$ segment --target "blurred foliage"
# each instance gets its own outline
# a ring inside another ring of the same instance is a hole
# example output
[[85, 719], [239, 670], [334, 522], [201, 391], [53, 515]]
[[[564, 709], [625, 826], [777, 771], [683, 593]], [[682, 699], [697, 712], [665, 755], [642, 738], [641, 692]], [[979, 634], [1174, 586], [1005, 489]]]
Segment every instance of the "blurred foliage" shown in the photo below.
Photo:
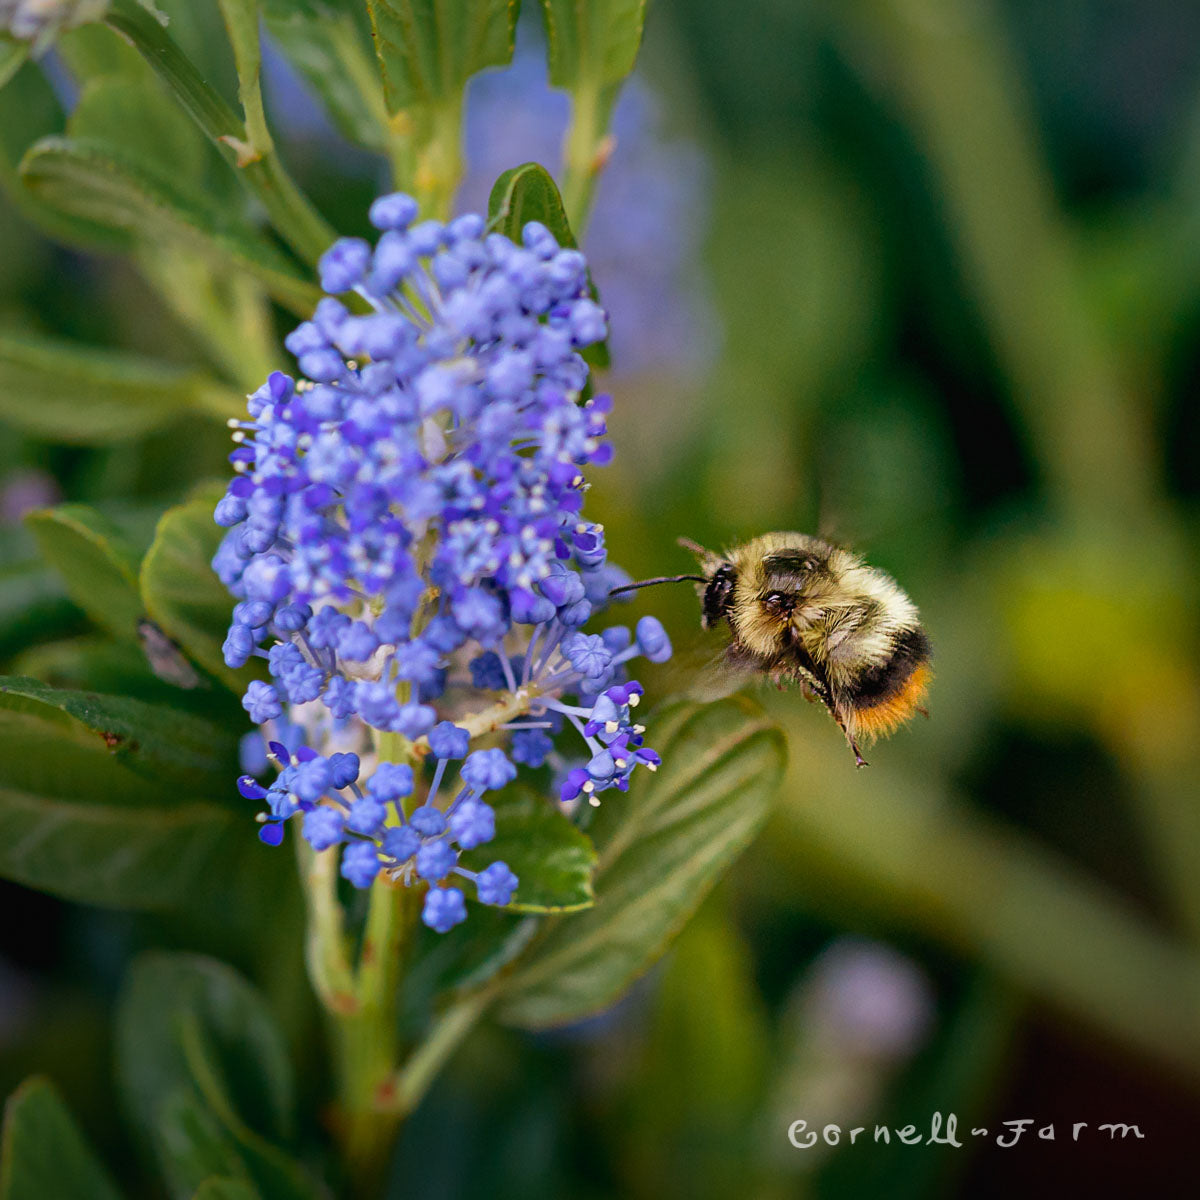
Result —
[[[899, 579], [920, 605], [937, 652], [931, 716], [874, 749], [871, 770], [856, 773], [835, 728], [794, 694], [763, 696], [790, 739], [790, 770], [766, 829], [660, 966], [609, 1012], [553, 1033], [480, 1028], [406, 1127], [389, 1194], [472, 1196], [996, 1196], [1059, 1177], [1045, 1147], [877, 1145], [792, 1151], [790, 1121], [927, 1126], [933, 1111], [956, 1111], [961, 1129], [1029, 1115], [1060, 1127], [1054, 1152], [1079, 1195], [1173, 1194], [1174, 1170], [1194, 1175], [1187, 1133], [1200, 1113], [1200, 689], [1197, 618], [1200, 428], [1193, 383], [1200, 346], [1200, 58], [1195, 8], [1178, 0], [1122, 6], [1004, 3], [661, 0], [650, 8], [641, 71], [712, 160], [705, 262], [722, 337], [701, 377], [663, 370], [621, 380], [612, 421], [619, 456], [589, 497], [623, 566], [640, 576], [687, 568], [676, 535], [719, 546], [772, 528], [813, 530], [853, 544]], [[42, 682], [0, 697], [24, 722], [7, 760], [48, 752], [58, 760], [44, 812], [74, 807], [81, 778], [105, 791], [110, 832], [155, 837], [156, 891], [129, 901], [161, 910], [133, 916], [93, 907], [97, 893], [55, 888], [56, 862], [22, 851], [4, 873], [63, 899], [10, 883], [0, 985], [0, 1085], [43, 1073], [11, 1098], [10, 1121], [48, 1112], [46, 1159], [14, 1163], [40, 1192], [50, 1162], [101, 1196], [105, 1168], [127, 1195], [160, 1195], [154, 1175], [117, 1125], [111, 1017], [119, 1009], [118, 1039], [152, 1026], [138, 991], [162, 964], [145, 950], [183, 950], [226, 958], [264, 995], [279, 1027], [255, 1025], [271, 1078], [214, 1077], [229, 1121], [198, 1131], [186, 1088], [170, 1110], [202, 1155], [175, 1195], [232, 1162], [269, 1176], [284, 1138], [318, 1171], [327, 1078], [301, 963], [302, 906], [290, 861], [261, 849], [231, 812], [227, 780], [244, 714], [221, 684], [219, 604], [205, 579], [164, 591], [155, 564], [216, 534], [192, 494], [224, 469], [223, 415], [283, 357], [279, 336], [313, 291], [299, 253], [263, 232], [259, 212], [139, 58], [104, 31], [79, 29], [0, 92], [0, 490], [48, 480], [70, 507], [0, 528], [0, 667]], [[807, 996], [828, 947], [850, 934], [890, 943], [923, 969], [933, 1014], [926, 1033], [892, 1056], [821, 1043]], [[51, 687], [176, 697], [191, 735], [139, 713], [144, 753], [171, 746], [187, 831], [147, 824], [137, 805], [155, 803], [133, 762], [103, 755]], [[267, 95], [277, 149], [339, 232], [358, 232], [382, 162], [294, 118], [302, 97]], [[175, 35], [231, 104], [238, 89], [215, 7], [166, 2]], [[650, 687], [683, 692], [711, 653], [688, 591], [645, 593], [683, 650]], [[203, 685], [186, 698], [151, 669], [137, 621], [146, 612], [166, 639], [189, 646]], [[268, 28], [298, 59], [353, 66], [354, 37], [320, 38], [267, 3]], [[199, 967], [177, 980], [203, 1024], [223, 1002], [264, 1006], [247, 982]], [[337, 127], [390, 154], [371, 114], [384, 95], [327, 95]], [[1140, 1122], [1151, 1144], [1060, 1143], [1072, 1121]], [[138, 226], [115, 235], [88, 218], [102, 183], [138, 200]], [[253, 1127], [270, 1092], [282, 1122], [294, 1073], [299, 1129]], [[128, 1068], [119, 1085], [125, 1105], [159, 1104], [162, 1093]], [[72, 92], [72, 65], [136, 79]], [[524, 1026], [561, 1002], [530, 987]], [[143, 157], [168, 146], [176, 168], [167, 179]], [[96, 135], [117, 123], [129, 136], [115, 149]]]

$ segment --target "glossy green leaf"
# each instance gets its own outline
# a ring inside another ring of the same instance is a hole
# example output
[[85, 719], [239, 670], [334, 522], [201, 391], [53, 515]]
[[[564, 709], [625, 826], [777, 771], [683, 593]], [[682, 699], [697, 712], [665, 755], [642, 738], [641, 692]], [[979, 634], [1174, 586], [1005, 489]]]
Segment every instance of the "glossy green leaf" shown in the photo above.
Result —
[[50, 136], [34, 144], [20, 164], [20, 177], [28, 188], [45, 204], [59, 212], [143, 238], [175, 239], [202, 253], [223, 269], [243, 271], [258, 280], [277, 301], [302, 315], [309, 315], [321, 293], [314, 283], [268, 240], [196, 191], [178, 187], [175, 182], [149, 170], [133, 156], [108, 142]]
[[242, 691], [253, 676], [251, 670], [233, 671], [225, 665], [221, 647], [229, 626], [234, 601], [210, 566], [225, 531], [213, 521], [213, 508], [225, 489], [218, 483], [199, 490], [187, 503], [167, 510], [160, 522], [153, 542], [141, 565], [140, 584], [147, 613], [195, 662], [235, 690]]
[[0, 877], [70, 900], [107, 907], [138, 909], [161, 909], [180, 905], [194, 897], [196, 886], [219, 860], [218, 849], [235, 822], [228, 812], [212, 805], [183, 802], [172, 808], [82, 803], [43, 793], [17, 790], [0, 784]]
[[71, 598], [98, 624], [120, 637], [135, 639], [143, 608], [137, 584], [138, 556], [117, 526], [101, 514], [85, 505], [69, 504], [55, 508], [36, 511], [26, 516], [25, 523], [35, 537], [42, 555], [61, 575]]
[[[572, 231], [558, 187], [549, 172], [537, 162], [529, 162], [504, 172], [496, 181], [488, 198], [489, 226], [518, 244], [522, 244], [522, 232], [527, 222], [536, 221], [546, 226], [562, 247], [577, 248], [577, 241]], [[592, 367], [607, 367], [610, 363], [610, 352], [607, 340], [582, 350], [582, 356]], [[593, 299], [600, 299], [589, 272], [589, 289]]]
[[268, 30], [287, 58], [322, 99], [333, 122], [347, 138], [373, 151], [384, 151], [387, 115], [382, 80], [365, 16], [365, 5], [345, 0], [263, 0], [263, 16]]
[[597, 856], [589, 838], [563, 814], [557, 803], [527, 788], [508, 788], [495, 801], [496, 836], [484, 846], [463, 856], [467, 868], [478, 871], [497, 859], [506, 863], [520, 881], [510, 910], [525, 912], [571, 911], [588, 907], [593, 903], [592, 876]]
[[[215, 755], [217, 746], [231, 747], [224, 733], [205, 748], [200, 740], [210, 723], [122, 697], [102, 697], [53, 689], [32, 680], [7, 679], [0, 688], [0, 876], [66, 898], [110, 907], [165, 908], [193, 899], [228, 836], [241, 834], [229, 809], [195, 799], [196, 791], [180, 785], [208, 781], [208, 793], [238, 803], [226, 780], [231, 766]], [[181, 737], [179, 757], [167, 765], [173, 735]], [[219, 764], [226, 767], [219, 779], [213, 769]], [[161, 767], [167, 774], [151, 781]]]
[[633, 70], [642, 38], [647, 0], [542, 0], [543, 19], [546, 32], [551, 84], [571, 91], [587, 80], [600, 86], [618, 83]]
[[389, 110], [394, 113], [418, 105], [457, 103], [467, 79], [483, 68], [508, 64], [512, 57], [518, 4], [513, 0], [368, 0]]
[[783, 736], [750, 701], [737, 697], [708, 705], [678, 704], [658, 714], [651, 722], [647, 736], [664, 760], [656, 775], [641, 771], [627, 795], [606, 793], [591, 831], [599, 854], [595, 906], [580, 915], [553, 918], [508, 979], [499, 1005], [504, 1020], [532, 1029], [575, 1020], [606, 1007], [660, 956], [719, 877], [760, 828], [784, 767]]
[[106, 753], [118, 763], [156, 783], [189, 790], [190, 795], [205, 796], [226, 794], [236, 763], [237, 730], [228, 730], [201, 717], [179, 711], [160, 703], [151, 704], [135, 698], [54, 688], [29, 678], [0, 677], [0, 714], [60, 724], [63, 715], [72, 722], [72, 733], [85, 745], [88, 732], [93, 736], [92, 749]]
[[[118, 1003], [116, 1026], [117, 1078], [123, 1102], [133, 1123], [151, 1138], [166, 1172], [176, 1181], [175, 1194], [189, 1196], [208, 1174], [232, 1175], [253, 1182], [263, 1200], [309, 1200], [321, 1193], [294, 1162], [268, 1140], [288, 1137], [293, 1121], [293, 1080], [283, 1038], [263, 998], [246, 980], [221, 962], [193, 955], [153, 953], [134, 963]], [[186, 1156], [175, 1153], [180, 1128], [192, 1131], [184, 1141]]]
[[0, 1156], [0, 1200], [120, 1200], [120, 1194], [108, 1173], [82, 1135], [53, 1085], [45, 1078], [35, 1077], [25, 1081], [11, 1096], [6, 1104]]
[[525, 224], [530, 221], [538, 221], [546, 226], [562, 246], [576, 248], [577, 242], [571, 230], [558, 188], [547, 169], [535, 162], [528, 162], [501, 174], [493, 186], [489, 198], [489, 226], [520, 245]]
[[199, 371], [145, 359], [136, 355], [40, 337], [2, 335], [0, 339], [0, 419], [30, 434], [70, 444], [94, 445], [122, 442], [168, 425], [186, 412], [233, 413], [239, 408], [239, 397], [224, 385]]

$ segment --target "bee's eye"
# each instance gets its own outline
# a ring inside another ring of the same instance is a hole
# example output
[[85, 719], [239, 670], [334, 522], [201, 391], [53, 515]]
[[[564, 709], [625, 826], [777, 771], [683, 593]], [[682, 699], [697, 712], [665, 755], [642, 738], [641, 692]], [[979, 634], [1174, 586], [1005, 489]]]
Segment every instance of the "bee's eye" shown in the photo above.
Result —
[[763, 605], [769, 611], [775, 614], [782, 615], [790, 612], [795, 604], [795, 597], [790, 594], [778, 591], [767, 592], [763, 599]]

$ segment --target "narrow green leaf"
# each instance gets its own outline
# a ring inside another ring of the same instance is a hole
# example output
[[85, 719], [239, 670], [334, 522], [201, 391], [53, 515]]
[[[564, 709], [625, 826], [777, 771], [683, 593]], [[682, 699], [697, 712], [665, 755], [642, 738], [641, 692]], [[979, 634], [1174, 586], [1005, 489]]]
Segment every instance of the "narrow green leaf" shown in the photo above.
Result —
[[415, 106], [457, 103], [468, 78], [486, 67], [504, 65], [512, 60], [518, 3], [514, 0], [368, 0], [389, 111], [393, 113]]
[[173, 639], [193, 661], [236, 691], [243, 691], [253, 674], [250, 670], [234, 671], [226, 666], [221, 649], [231, 618], [234, 601], [210, 565], [225, 531], [213, 521], [213, 510], [225, 487], [217, 483], [200, 488], [186, 503], [168, 510], [160, 520], [154, 540], [143, 561], [139, 580], [147, 612], [167, 636]]
[[641, 43], [647, 0], [542, 0], [543, 19], [546, 32], [551, 84], [572, 91], [585, 81], [602, 86], [618, 83], [632, 72]]
[[365, 20], [366, 8], [358, 3], [334, 0], [329, 4], [316, 0], [263, 0], [263, 15], [268, 30], [287, 58], [322, 99], [333, 122], [348, 139], [376, 152], [384, 152], [387, 115], [379, 66]]
[[0, 1200], [120, 1200], [121, 1195], [105, 1168], [81, 1134], [54, 1086], [45, 1078], [35, 1077], [25, 1081], [11, 1096], [6, 1104], [0, 1156]]
[[[156, 1121], [150, 1131], [150, 1140], [156, 1153], [158, 1165], [169, 1193], [180, 1200], [190, 1197], [214, 1174], [242, 1179], [246, 1170], [234, 1146], [218, 1121], [190, 1086], [181, 1085], [164, 1095], [160, 1102]], [[257, 1191], [245, 1183], [255, 1200], [261, 1200]]]
[[0, 89], [12, 78], [27, 59], [29, 47], [27, 43], [14, 41], [0, 37]]
[[145, 239], [157, 238], [178, 240], [210, 257], [216, 266], [245, 272], [258, 280], [277, 301], [301, 315], [309, 315], [321, 293], [314, 283], [268, 240], [193, 190], [182, 189], [159, 174], [150, 172], [132, 156], [108, 142], [50, 136], [37, 142], [26, 154], [19, 168], [21, 179], [43, 203], [62, 213]]
[[35, 792], [19, 791], [0, 785], [0, 877], [71, 900], [107, 907], [139, 909], [162, 909], [186, 903], [218, 857], [217, 850], [235, 821], [228, 812], [211, 805], [185, 802], [171, 809], [81, 803]]
[[57, 723], [60, 714], [66, 714], [74, 723], [94, 736], [94, 750], [104, 752], [139, 775], [174, 788], [188, 788], [193, 795], [220, 795], [227, 791], [236, 768], [236, 730], [228, 731], [213, 722], [159, 703], [151, 704], [131, 697], [106, 695], [55, 688], [27, 678], [0, 676], [0, 712], [47, 718]]
[[507, 980], [500, 1004], [503, 1019], [526, 1028], [541, 1028], [581, 1018], [612, 1003], [633, 979], [657, 960], [722, 873], [759, 830], [784, 767], [783, 735], [747, 700], [736, 698], [708, 705], [680, 704], [658, 714], [648, 732], [665, 763], [656, 775], [637, 779], [627, 796], [606, 796], [591, 831], [599, 854], [595, 906], [580, 915], [553, 918]]
[[[293, 1081], [283, 1038], [263, 998], [248, 982], [224, 964], [194, 955], [153, 953], [136, 960], [118, 1002], [116, 1025], [117, 1074], [123, 1102], [134, 1125], [150, 1134], [159, 1130], [157, 1151], [168, 1156], [163, 1166], [187, 1186], [187, 1195], [204, 1180], [195, 1173], [200, 1161], [209, 1163], [208, 1174], [234, 1175], [253, 1182], [264, 1200], [310, 1200], [320, 1193], [297, 1165], [267, 1139], [288, 1137], [293, 1121]], [[206, 1154], [203, 1159], [172, 1157], [171, 1139], [162, 1137], [162, 1114], [168, 1103], [205, 1137]], [[228, 1159], [224, 1166], [214, 1162], [217, 1149]]]
[[509, 910], [521, 912], [574, 911], [593, 904], [592, 875], [597, 855], [588, 837], [562, 813], [557, 804], [527, 788], [508, 788], [495, 800], [496, 834], [486, 845], [463, 856], [464, 866], [477, 871], [498, 860], [505, 862], [521, 881]]
[[[498, 177], [489, 196], [489, 226], [518, 244], [522, 244], [522, 232], [527, 222], [536, 221], [546, 226], [562, 247], [577, 248], [577, 241], [571, 229], [564, 205], [556, 183], [546, 168], [535, 162], [528, 162], [505, 172]], [[611, 364], [607, 339], [582, 351], [582, 356], [591, 366], [604, 368]], [[589, 290], [593, 299], [599, 301], [598, 293], [589, 273]]]
[[87, 445], [123, 442], [167, 425], [190, 411], [234, 413], [240, 406], [237, 395], [202, 372], [145, 359], [141, 356], [52, 339], [1, 335], [0, 340], [0, 418], [26, 432], [60, 442]]
[[71, 504], [33, 512], [25, 517], [25, 523], [32, 533], [43, 556], [63, 577], [69, 595], [96, 623], [120, 637], [134, 639], [144, 610], [137, 584], [138, 556], [117, 526], [97, 511], [85, 505]]

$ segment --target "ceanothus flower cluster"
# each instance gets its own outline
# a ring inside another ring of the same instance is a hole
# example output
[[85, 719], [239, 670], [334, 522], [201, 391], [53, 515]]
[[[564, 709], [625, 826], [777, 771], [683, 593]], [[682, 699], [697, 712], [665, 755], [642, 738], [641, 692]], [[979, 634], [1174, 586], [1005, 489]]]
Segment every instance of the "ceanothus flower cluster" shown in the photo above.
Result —
[[[267, 726], [279, 774], [270, 785], [242, 776], [241, 793], [263, 803], [261, 838], [281, 843], [285, 821], [299, 815], [303, 837], [319, 852], [340, 848], [342, 876], [364, 889], [383, 871], [408, 885], [426, 885], [424, 923], [443, 932], [466, 918], [464, 879], [482, 904], [510, 904], [520, 881], [503, 861], [470, 871], [459, 856], [493, 840], [496, 814], [487, 797], [512, 783], [520, 766], [556, 768], [566, 807], [627, 784], [637, 765], [659, 765], [632, 716], [642, 688], [623, 669], [636, 654], [663, 662], [672, 649], [657, 619], [587, 634], [582, 628], [623, 575], [608, 564], [603, 529], [582, 517], [585, 467], [607, 463], [606, 396], [580, 401], [588, 375], [580, 350], [605, 338], [606, 314], [589, 296], [586, 261], [536, 222], [525, 226], [520, 246], [469, 214], [447, 223], [417, 220], [416, 202], [400, 193], [379, 198], [369, 212], [379, 240], [340, 239], [320, 261], [324, 300], [285, 341], [301, 368], [299, 380], [277, 372], [248, 400], [249, 420], [235, 422], [234, 477], [214, 516], [228, 530], [213, 565], [237, 600], [223, 651], [231, 668], [264, 658], [271, 681], [251, 681], [242, 702], [253, 721]], [[575, 765], [558, 750], [554, 735], [570, 727], [582, 737], [588, 756]], [[285, 744], [282, 729], [302, 733]]]

